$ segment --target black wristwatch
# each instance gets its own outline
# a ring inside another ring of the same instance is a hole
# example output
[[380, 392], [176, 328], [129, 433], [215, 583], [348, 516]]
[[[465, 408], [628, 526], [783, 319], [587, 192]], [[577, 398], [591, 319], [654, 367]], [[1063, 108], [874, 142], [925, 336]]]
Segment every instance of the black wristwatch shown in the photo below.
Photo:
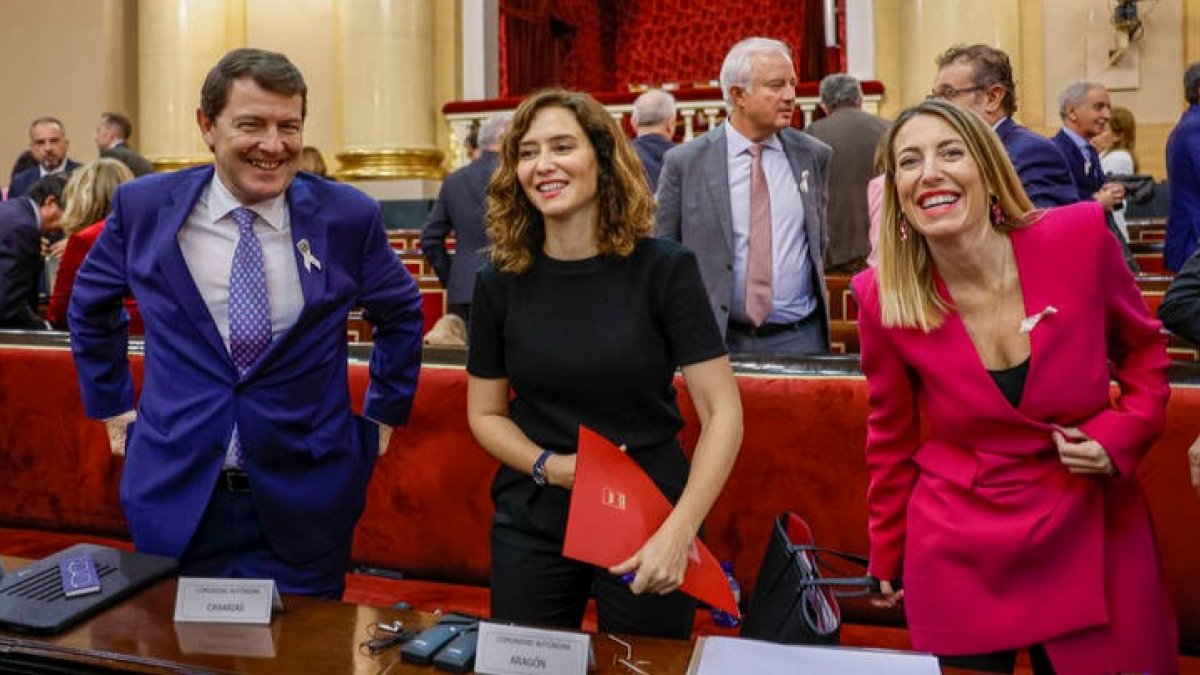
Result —
[[544, 450], [535, 462], [531, 471], [533, 480], [538, 486], [544, 486], [548, 484], [548, 476], [546, 470], [546, 462], [553, 453], [551, 450]]

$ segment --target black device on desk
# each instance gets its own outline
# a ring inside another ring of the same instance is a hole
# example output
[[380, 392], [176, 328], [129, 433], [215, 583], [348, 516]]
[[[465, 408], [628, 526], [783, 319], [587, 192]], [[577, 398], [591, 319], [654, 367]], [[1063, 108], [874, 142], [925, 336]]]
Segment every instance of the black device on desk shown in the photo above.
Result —
[[429, 665], [433, 662], [434, 656], [459, 635], [469, 629], [477, 629], [478, 621], [473, 617], [452, 614], [443, 617], [433, 626], [420, 633], [401, 647], [401, 657], [404, 662], [420, 665]]
[[[0, 580], [0, 628], [32, 633], [49, 634], [60, 632], [175, 571], [177, 562], [170, 558], [124, 551], [97, 545], [79, 544], [9, 573]], [[89, 588], [76, 594], [60, 563], [87, 558], [91, 561], [99, 590]]]
[[437, 653], [432, 662], [437, 669], [458, 673], [465, 673], [473, 670], [478, 640], [478, 622], [460, 632], [442, 649]]

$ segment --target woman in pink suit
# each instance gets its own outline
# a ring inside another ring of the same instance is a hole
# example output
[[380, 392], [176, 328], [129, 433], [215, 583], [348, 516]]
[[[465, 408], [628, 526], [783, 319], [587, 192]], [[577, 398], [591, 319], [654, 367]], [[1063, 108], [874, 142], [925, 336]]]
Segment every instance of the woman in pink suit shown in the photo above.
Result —
[[[886, 138], [884, 209], [878, 266], [855, 277], [862, 356], [870, 397], [867, 450], [871, 574], [882, 580], [883, 604], [904, 602], [914, 647], [939, 654], [944, 665], [1010, 672], [1019, 650], [1029, 649], [1038, 673], [1177, 672], [1176, 622], [1160, 569], [1147, 507], [1136, 477], [1136, 464], [1163, 430], [1168, 388], [1165, 343], [1095, 202], [1035, 212], [996, 136], [974, 114], [947, 102], [929, 101], [901, 113]], [[1117, 380], [1120, 395], [1110, 400], [1110, 375]]]

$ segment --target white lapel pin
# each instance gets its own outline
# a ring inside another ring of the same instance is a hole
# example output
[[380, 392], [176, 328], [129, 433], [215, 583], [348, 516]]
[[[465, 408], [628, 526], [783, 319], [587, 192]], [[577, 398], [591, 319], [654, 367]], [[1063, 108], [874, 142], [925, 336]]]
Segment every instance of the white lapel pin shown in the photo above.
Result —
[[1053, 306], [1048, 306], [1040, 311], [1023, 319], [1020, 324], [1019, 333], [1024, 334], [1031, 333], [1035, 326], [1044, 318], [1056, 314], [1058, 310]]
[[307, 239], [302, 239], [295, 245], [301, 254], [306, 271], [311, 272], [314, 265], [319, 271], [321, 268], [321, 263], [313, 254]]
[[800, 188], [801, 192], [807, 194], [809, 190], [808, 186], [809, 170], [802, 170], [800, 182]]

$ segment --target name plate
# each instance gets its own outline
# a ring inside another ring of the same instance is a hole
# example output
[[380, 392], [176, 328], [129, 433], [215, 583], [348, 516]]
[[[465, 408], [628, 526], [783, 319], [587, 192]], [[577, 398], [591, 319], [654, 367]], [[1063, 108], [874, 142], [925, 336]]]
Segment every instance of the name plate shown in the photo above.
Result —
[[527, 675], [552, 673], [556, 675], [586, 675], [590, 652], [590, 637], [585, 634], [484, 622], [480, 622], [475, 668], [477, 673], [492, 675]]
[[282, 604], [273, 579], [238, 579], [179, 577], [174, 620], [178, 622], [258, 624], [270, 624], [273, 608], [282, 609]]

